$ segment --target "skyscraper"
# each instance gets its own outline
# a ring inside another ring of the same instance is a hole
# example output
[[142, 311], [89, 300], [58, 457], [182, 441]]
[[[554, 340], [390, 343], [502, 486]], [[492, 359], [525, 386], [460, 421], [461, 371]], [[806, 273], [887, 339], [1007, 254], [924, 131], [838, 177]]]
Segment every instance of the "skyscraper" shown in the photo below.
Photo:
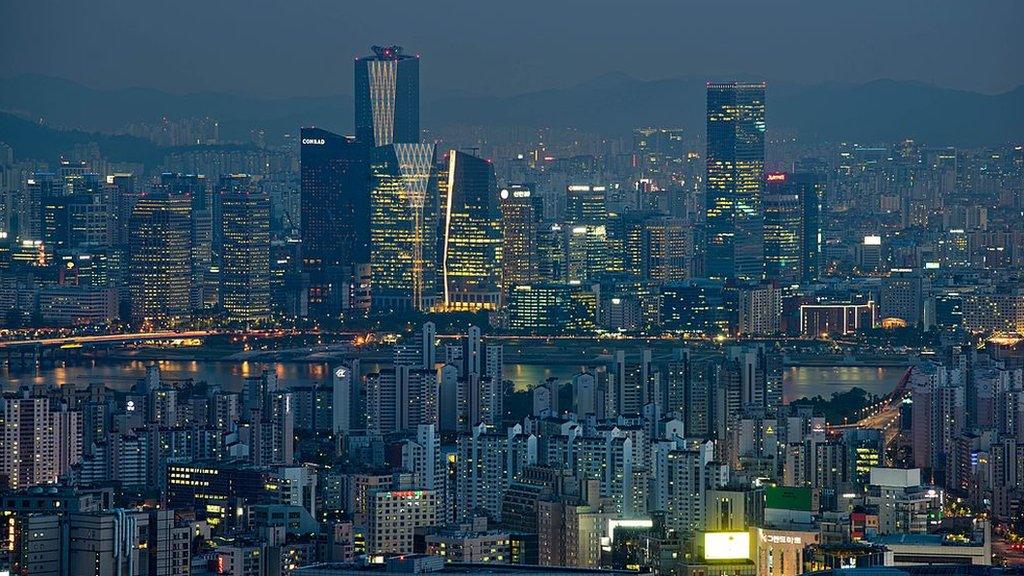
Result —
[[375, 147], [398, 143], [419, 143], [419, 56], [404, 55], [401, 46], [372, 46], [373, 55], [357, 58], [355, 62], [355, 116], [356, 138], [361, 142]]
[[821, 249], [821, 205], [823, 201], [824, 185], [820, 177], [812, 173], [771, 173], [766, 176], [766, 186], [763, 200], [765, 272], [768, 278], [792, 283], [812, 281], [818, 277]]
[[133, 319], [148, 326], [175, 326], [189, 320], [190, 270], [190, 228], [189, 223], [190, 201], [188, 196], [156, 193], [140, 199], [135, 206], [129, 225], [130, 237], [130, 264], [129, 286]]
[[537, 222], [533, 192], [528, 186], [513, 185], [501, 190], [499, 194], [499, 205], [501, 220], [502, 250], [502, 289], [507, 292], [513, 285], [530, 284], [539, 280], [539, 259], [537, 249]]
[[353, 270], [370, 261], [370, 147], [366, 143], [317, 128], [301, 128], [301, 217], [303, 270], [309, 275], [308, 299], [311, 315], [318, 316], [336, 314], [347, 299], [341, 294], [346, 284], [344, 269]]
[[[172, 173], [163, 173], [160, 177], [160, 188], [162, 192], [174, 195], [187, 195], [191, 204], [191, 282], [190, 305], [193, 310], [198, 310], [206, 304], [212, 307], [218, 303], [218, 288], [215, 282], [219, 273], [219, 269], [214, 260], [214, 237], [213, 198], [208, 189], [205, 175]], [[125, 210], [125, 227], [130, 218], [131, 204], [138, 200], [129, 196], [129, 202], [123, 202], [118, 210]]]
[[708, 277], [718, 278], [761, 279], [764, 273], [761, 196], [764, 175], [765, 83], [728, 82], [707, 84], [707, 121], [706, 190], [707, 202], [705, 270]]
[[221, 274], [221, 300], [229, 321], [247, 325], [267, 320], [270, 315], [270, 202], [266, 193], [253, 189], [228, 192], [221, 196], [222, 255]]
[[445, 185], [442, 193], [444, 204], [441, 220], [442, 231], [441, 262], [443, 306], [449, 309], [496, 309], [499, 302], [501, 240], [496, 179], [492, 162], [455, 150], [448, 152]]
[[407, 309], [426, 310], [435, 305], [437, 297], [437, 253], [438, 176], [435, 159], [435, 148], [433, 144], [397, 143], [375, 149], [372, 166], [373, 188], [371, 195], [371, 263], [374, 307], [394, 310]]
[[571, 184], [566, 187], [566, 223], [592, 225], [604, 224], [608, 218], [607, 201], [607, 187], [602, 185]]
[[768, 174], [766, 192], [763, 199], [764, 221], [764, 252], [766, 276], [770, 279], [779, 281], [784, 284], [792, 284], [800, 281], [802, 264], [802, 249], [804, 228], [800, 194], [795, 192], [784, 184], [786, 174]]

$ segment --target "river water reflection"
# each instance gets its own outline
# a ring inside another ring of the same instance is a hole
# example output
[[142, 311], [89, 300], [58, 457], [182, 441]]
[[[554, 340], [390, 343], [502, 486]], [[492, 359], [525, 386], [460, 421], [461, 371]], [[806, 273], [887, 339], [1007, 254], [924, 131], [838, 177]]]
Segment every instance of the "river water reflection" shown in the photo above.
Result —
[[[893, 389], [906, 369], [901, 367], [818, 367], [802, 366], [786, 368], [784, 374], [784, 397], [787, 402], [805, 396], [821, 395], [827, 397], [833, 393], [860, 387], [873, 394], [884, 395]], [[264, 370], [273, 370], [283, 383], [310, 384], [327, 379], [330, 373], [326, 364], [225, 362], [198, 360], [165, 360], [159, 362], [163, 376], [170, 379], [195, 379], [219, 384], [226, 389], [238, 389], [246, 377], [258, 375]], [[145, 374], [147, 361], [130, 360], [60, 366], [48, 366], [36, 369], [23, 369], [17, 366], [0, 366], [0, 381], [8, 388], [26, 384], [51, 384], [55, 385], [101, 383], [115, 389], [126, 389]], [[505, 378], [512, 381], [516, 390], [526, 390], [552, 377], [566, 381], [587, 365], [551, 365], [516, 363], [504, 365]], [[376, 365], [364, 363], [364, 372], [376, 369]]]

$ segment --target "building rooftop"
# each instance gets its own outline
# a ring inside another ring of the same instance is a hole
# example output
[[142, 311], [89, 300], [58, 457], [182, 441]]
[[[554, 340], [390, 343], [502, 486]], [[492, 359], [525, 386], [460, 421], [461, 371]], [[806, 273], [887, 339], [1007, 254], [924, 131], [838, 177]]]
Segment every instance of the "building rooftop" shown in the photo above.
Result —
[[403, 53], [403, 48], [397, 45], [385, 46], [373, 45], [371, 49], [373, 53], [372, 55], [359, 58], [359, 60], [403, 60], [412, 58], [416, 58], [419, 56], [411, 56]]
[[461, 574], [478, 576], [495, 575], [510, 576], [519, 575], [528, 576], [567, 575], [639, 576], [651, 573], [647, 571], [638, 572], [630, 571], [513, 564], [479, 563], [445, 563], [441, 557], [419, 554], [389, 558], [385, 564], [362, 564], [324, 563], [303, 567], [294, 571], [295, 575], [318, 576], [340, 576], [352, 574], [368, 574], [377, 573], [386, 574], [409, 574], [429, 572], [439, 574]]

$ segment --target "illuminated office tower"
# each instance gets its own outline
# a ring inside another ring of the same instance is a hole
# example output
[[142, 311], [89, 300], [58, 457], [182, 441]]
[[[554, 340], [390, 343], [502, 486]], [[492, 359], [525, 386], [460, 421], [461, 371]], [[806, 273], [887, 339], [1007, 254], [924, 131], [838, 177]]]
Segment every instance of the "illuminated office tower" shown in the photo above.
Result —
[[685, 221], [671, 218], [649, 218], [644, 221], [637, 237], [639, 245], [637, 252], [639, 257], [639, 266], [630, 270], [635, 273], [639, 272], [645, 280], [658, 283], [681, 281], [689, 277], [689, 262], [692, 251], [692, 229]]
[[489, 161], [452, 149], [448, 154], [445, 180], [441, 193], [443, 206], [441, 215], [442, 237], [441, 270], [444, 308], [464, 310], [496, 309], [499, 301], [501, 242], [497, 187], [493, 164]]
[[821, 212], [824, 199], [824, 183], [820, 177], [812, 173], [772, 173], [767, 175], [763, 200], [764, 220], [764, 248], [766, 277], [785, 283], [809, 282], [817, 278], [819, 273], [822, 236], [821, 223]]
[[682, 163], [686, 153], [683, 130], [679, 128], [664, 128], [646, 127], [633, 130], [633, 151], [635, 166], [639, 173], [644, 176], [656, 176], [675, 169]]
[[764, 177], [765, 83], [709, 83], [707, 87], [706, 226], [705, 272], [708, 277], [716, 278], [761, 279], [764, 273], [761, 197]]
[[188, 196], [154, 193], [140, 199], [136, 204], [129, 224], [130, 238], [129, 288], [133, 319], [147, 327], [170, 326], [180, 325], [189, 319], [190, 276], [190, 235], [189, 220], [190, 204]]
[[532, 190], [527, 186], [514, 185], [501, 189], [499, 196], [499, 205], [501, 221], [502, 249], [502, 288], [507, 292], [511, 286], [532, 283], [539, 280], [537, 244], [537, 225]]
[[16, 211], [17, 215], [17, 238], [22, 241], [26, 240], [43, 241], [43, 207], [45, 200], [56, 194], [54, 189], [59, 188], [56, 177], [53, 173], [37, 173], [27, 180], [25, 188]]
[[538, 265], [538, 275], [542, 281], [555, 283], [564, 281], [567, 273], [567, 259], [564, 228], [559, 224], [553, 223], [539, 226], [537, 232], [536, 249]]
[[346, 294], [345, 270], [356, 272], [360, 266], [370, 262], [370, 146], [353, 138], [314, 128], [302, 128], [300, 142], [302, 263], [304, 272], [309, 275], [308, 300], [310, 314], [314, 316], [336, 315], [347, 303], [356, 304]]
[[266, 321], [270, 315], [270, 202], [266, 193], [251, 189], [231, 192], [221, 196], [222, 257], [221, 268], [221, 301], [226, 313], [228, 321], [245, 325]]
[[778, 183], [781, 179], [785, 180], [785, 174], [769, 174], [765, 194], [763, 198], [764, 222], [764, 253], [766, 278], [777, 280], [785, 285], [797, 283], [801, 280], [803, 233], [803, 223], [801, 199], [799, 194]]
[[826, 190], [824, 178], [818, 174], [810, 173], [795, 173], [788, 176], [789, 184], [800, 193], [803, 209], [803, 231], [801, 277], [804, 283], [818, 279], [820, 273], [821, 259], [824, 238], [823, 223], [823, 212], [825, 208], [826, 196]]
[[138, 197], [138, 192], [136, 188], [137, 180], [132, 173], [114, 173], [106, 176], [105, 184], [110, 202], [112, 244], [117, 248], [128, 243], [127, 224], [135, 201]]
[[856, 265], [861, 273], [869, 273], [878, 271], [882, 267], [883, 261], [883, 254], [882, 237], [878, 235], [867, 235], [863, 237], [863, 241], [855, 247], [855, 257]]
[[371, 193], [371, 263], [374, 306], [384, 310], [414, 309], [427, 310], [435, 305], [437, 298], [437, 250], [438, 179], [434, 144], [403, 144], [386, 146], [375, 149], [371, 170], [373, 178], [373, 189]]
[[[191, 210], [191, 282], [190, 305], [194, 311], [207, 306], [212, 307], [217, 305], [219, 299], [216, 286], [208, 286], [207, 279], [212, 284], [220, 270], [214, 267], [213, 252], [214, 223], [213, 216], [213, 201], [204, 175], [173, 173], [163, 173], [160, 177], [160, 190], [164, 193], [174, 195], [187, 195], [190, 200]], [[130, 219], [130, 215], [138, 196], [129, 195], [126, 201], [121, 202], [118, 209], [126, 214], [124, 218], [125, 226]]]
[[419, 56], [404, 55], [401, 46], [372, 46], [373, 55], [357, 58], [355, 62], [355, 116], [356, 138], [361, 142], [375, 147], [389, 145], [393, 143], [419, 143]]
[[593, 281], [603, 273], [622, 270], [614, 270], [614, 253], [610, 248], [610, 240], [608, 236], [607, 227], [603, 225], [576, 225], [567, 230], [565, 241], [566, 269], [568, 282], [582, 282]]
[[580, 284], [546, 283], [513, 287], [509, 294], [505, 324], [510, 331], [537, 334], [555, 334], [584, 332], [594, 330], [597, 313], [597, 293], [589, 286]]
[[98, 174], [83, 173], [70, 176], [63, 186], [56, 186], [51, 189], [51, 194], [43, 198], [43, 236], [44, 244], [55, 249], [74, 249], [82, 246], [105, 247], [111, 244], [113, 227], [110, 216], [111, 206], [107, 189]]
[[566, 222], [570, 224], [604, 224], [608, 216], [607, 201], [607, 187], [602, 185], [568, 185], [567, 189], [566, 204]]
[[224, 227], [223, 223], [224, 215], [223, 199], [228, 195], [249, 192], [255, 185], [252, 175], [241, 173], [239, 174], [220, 175], [211, 194], [212, 210], [212, 255], [214, 266], [219, 268], [223, 262]]

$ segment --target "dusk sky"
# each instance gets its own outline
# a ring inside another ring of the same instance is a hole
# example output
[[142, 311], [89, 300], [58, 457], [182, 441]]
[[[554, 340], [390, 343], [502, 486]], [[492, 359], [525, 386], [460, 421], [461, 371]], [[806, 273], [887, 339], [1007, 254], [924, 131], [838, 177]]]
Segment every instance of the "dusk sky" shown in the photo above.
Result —
[[351, 58], [368, 52], [370, 44], [397, 43], [422, 56], [424, 97], [450, 91], [499, 94], [569, 86], [608, 72], [623, 72], [642, 79], [733, 74], [796, 83], [861, 82], [882, 78], [920, 81], [946, 87], [993, 93], [1009, 90], [1024, 82], [1024, 68], [1018, 60], [1024, 49], [1024, 3], [1015, 0], [955, 1], [939, 0], [818, 2], [729, 0], [716, 2], [572, 0], [498, 2], [466, 0], [365, 2], [314, 0], [182, 0], [156, 3], [126, 0], [62, 1], [5, 1], [0, 9], [0, 77], [28, 73], [66, 78], [96, 88], [150, 87], [173, 92], [228, 91], [263, 96], [321, 95], [352, 92]]

